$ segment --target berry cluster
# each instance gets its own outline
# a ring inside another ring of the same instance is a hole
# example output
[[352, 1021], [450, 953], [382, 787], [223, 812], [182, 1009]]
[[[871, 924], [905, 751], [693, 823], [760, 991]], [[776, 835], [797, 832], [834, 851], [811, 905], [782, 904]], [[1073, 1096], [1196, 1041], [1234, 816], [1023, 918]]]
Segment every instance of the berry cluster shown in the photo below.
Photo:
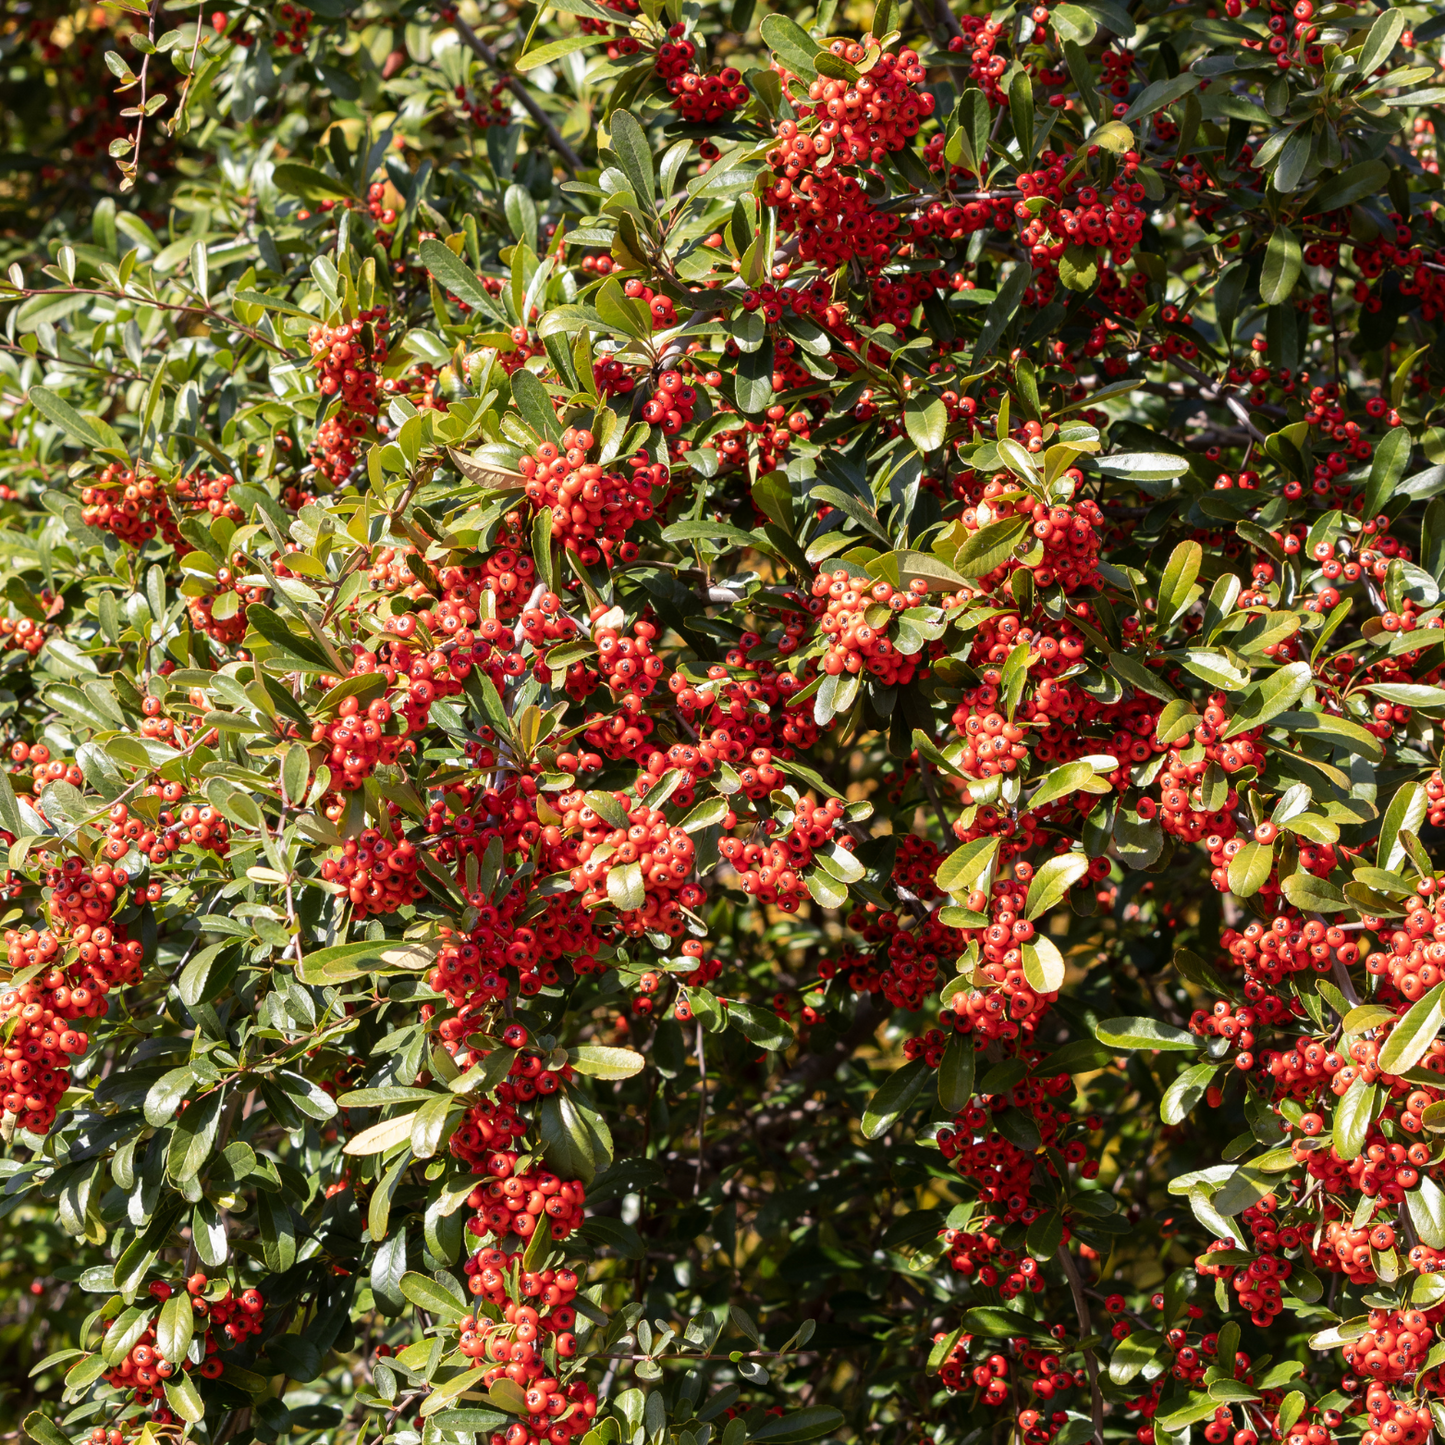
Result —
[[641, 414], [644, 421], [659, 425], [666, 436], [672, 437], [693, 421], [697, 393], [678, 370], [668, 370], [659, 375], [654, 395], [643, 404]]
[[1040, 990], [1030, 983], [1026, 971], [1025, 952], [1037, 934], [1033, 922], [1024, 916], [1029, 882], [1018, 874], [1032, 871], [1027, 864], [1015, 863], [1015, 878], [995, 881], [989, 894], [978, 888], [967, 897], [967, 908], [978, 921], [959, 929], [963, 947], [976, 942], [983, 958], [974, 975], [974, 988], [955, 993], [940, 1016], [940, 1024], [962, 1034], [975, 1033], [987, 1038], [1029, 1040], [1058, 992]]
[[[261, 1330], [266, 1301], [259, 1290], [250, 1288], [235, 1296], [227, 1285], [217, 1299], [207, 1299], [208, 1282], [206, 1276], [198, 1273], [185, 1282], [184, 1287], [190, 1295], [196, 1330], [203, 1342], [203, 1360], [197, 1367], [188, 1356], [180, 1361], [167, 1360], [158, 1350], [154, 1323], [147, 1327], [128, 1351], [101, 1376], [116, 1390], [128, 1391], [136, 1404], [164, 1400], [164, 1382], [173, 1376], [177, 1368], [188, 1374], [194, 1369], [207, 1380], [219, 1377], [224, 1367], [217, 1352], [237, 1346]], [[153, 1298], [163, 1303], [176, 1291], [166, 1281], [154, 1281], [148, 1291]], [[107, 1318], [101, 1328], [108, 1331], [116, 1321]]]
[[[234, 647], [244, 638], [247, 627], [247, 610], [250, 604], [265, 601], [270, 589], [249, 578], [245, 558], [238, 553], [228, 566], [218, 566], [214, 574], [214, 590], [189, 598], [187, 610], [191, 626], [225, 647]], [[286, 569], [277, 567], [278, 575]]]
[[574, 1301], [580, 1282], [576, 1273], [568, 1267], [531, 1272], [520, 1268], [521, 1254], [486, 1246], [468, 1259], [464, 1266], [469, 1291], [494, 1307], [495, 1317], [468, 1317], [458, 1322], [461, 1353], [491, 1366], [481, 1378], [486, 1388], [502, 1377], [521, 1385], [528, 1418], [490, 1436], [488, 1445], [564, 1445], [587, 1432], [597, 1412], [597, 1397], [581, 1379], [564, 1387], [548, 1371], [542, 1354], [549, 1343], [558, 1358], [567, 1359], [576, 1353]]
[[375, 425], [378, 414], [378, 398], [382, 389], [379, 374], [387, 359], [387, 306], [378, 305], [335, 327], [316, 325], [307, 333], [313, 362], [320, 376], [319, 389], [328, 406], [328, 414], [318, 429], [312, 445], [312, 457], [319, 473], [337, 485], [345, 481], [357, 463], [357, 445]]
[[652, 808], [623, 794], [614, 794], [615, 802], [627, 816], [626, 826], [611, 826], [585, 805], [580, 815], [585, 837], [576, 849], [577, 865], [570, 872], [570, 882], [585, 908], [595, 908], [607, 903], [613, 890], [623, 899], [631, 897], [625, 869], [637, 868], [644, 897], [640, 904], [618, 906], [618, 923], [624, 933], [637, 937], [648, 931], [680, 938], [685, 928], [684, 909], [694, 908], [703, 901], [703, 891], [690, 881], [696, 849], [691, 836], [670, 822], [661, 808]]
[[340, 856], [326, 859], [322, 864], [321, 875], [324, 880], [344, 889], [358, 919], [391, 913], [426, 896], [426, 888], [417, 878], [422, 863], [414, 845], [404, 838], [398, 841], [371, 827], [354, 839], [349, 839], [341, 846]]
[[[1045, 1147], [1053, 1146], [1074, 1125], [1067, 1105], [1049, 1102], [1069, 1092], [1073, 1083], [1067, 1074], [1043, 1079], [1029, 1079], [1006, 1094], [979, 1096], [955, 1117], [952, 1128], [941, 1129], [937, 1137], [942, 1156], [961, 1174], [975, 1182], [979, 1201], [996, 1213], [1000, 1224], [1031, 1223], [1043, 1210], [1031, 1201], [1037, 1157], [1031, 1149], [1023, 1149], [1000, 1133], [994, 1117], [1013, 1106], [1031, 1117]], [[1082, 1141], [1074, 1138], [1061, 1151], [1068, 1162], [1082, 1162], [1087, 1151]], [[1018, 1281], [1005, 1279], [1002, 1283], [1017, 1292], [1031, 1287], [1032, 1270], [1020, 1271]]]
[[655, 623], [641, 618], [633, 626], [633, 637], [620, 635], [615, 627], [600, 624], [598, 619], [606, 616], [607, 610], [600, 605], [595, 610], [593, 640], [597, 650], [603, 677], [628, 714], [639, 714], [643, 708], [643, 701], [653, 693], [666, 670], [664, 660], [652, 652], [652, 642], [657, 638], [659, 630]]
[[[18, 618], [7, 615], [0, 618], [0, 651], [23, 651], [33, 658], [38, 654], [49, 638], [55, 634], [55, 629], [43, 622], [24, 615]], [[41, 598], [49, 603], [52, 599]]]
[[[16, 1020], [4, 1053], [10, 1085], [4, 1097], [5, 1112], [31, 1133], [45, 1133], [54, 1121], [56, 1104], [69, 1086], [68, 1056], [83, 1053], [88, 1045], [87, 1034], [68, 1025], [105, 1014], [108, 990], [137, 981], [144, 952], [142, 943], [126, 938], [125, 926], [108, 922], [130, 887], [129, 874], [102, 861], [89, 869], [78, 856], [46, 871], [46, 885], [52, 890], [49, 901], [50, 925], [42, 929], [8, 929], [4, 935], [11, 972], [39, 969], [27, 982], [0, 993], [0, 1020]], [[73, 961], [61, 962], [72, 947], [76, 951]]]
[[560, 445], [543, 441], [533, 455], [523, 457], [518, 465], [526, 479], [526, 495], [536, 509], [551, 508], [553, 537], [589, 567], [603, 560], [631, 561], [637, 554], [636, 543], [626, 540], [628, 531], [653, 515], [652, 496], [654, 487], [667, 481], [667, 470], [640, 453], [631, 459], [631, 479], [586, 458], [595, 441], [590, 430], [567, 428]]
[[[580, 1181], [564, 1181], [552, 1172], [533, 1169], [520, 1174], [515, 1172], [516, 1157], [505, 1151], [493, 1151], [486, 1166], [494, 1178], [471, 1192], [467, 1205], [478, 1212], [468, 1222], [468, 1232], [480, 1237], [493, 1236], [499, 1241], [512, 1234], [526, 1241], [540, 1224], [548, 1223], [553, 1241], [563, 1241], [584, 1222], [585, 1189]], [[537, 1078], [550, 1081], [550, 1087], [542, 1092], [556, 1092], [558, 1076], [542, 1071]]]
[[[325, 760], [330, 768], [333, 788], [346, 792], [357, 791], [378, 765], [394, 763], [408, 744], [409, 724], [385, 697], [373, 699], [363, 710], [357, 697], [353, 695], [340, 700], [335, 721], [315, 723], [310, 741], [329, 745]], [[369, 652], [365, 657], [373, 662], [373, 667], [359, 667], [358, 671], [374, 671], [374, 660]]]
[[812, 581], [812, 611], [818, 618], [818, 627], [831, 644], [821, 659], [821, 671], [831, 676], [868, 673], [884, 686], [905, 686], [912, 680], [919, 664], [918, 651], [902, 652], [887, 630], [898, 615], [923, 604], [928, 584], [920, 580], [901, 590], [882, 580], [870, 584], [841, 568], [819, 575]]
[[162, 484], [156, 476], [140, 476], [120, 463], [111, 463], [89, 484], [82, 488], [82, 517], [87, 525], [109, 531], [130, 547], [142, 548], [158, 534], [167, 545], [180, 548], [183, 541]]
[[729, 117], [747, 103], [750, 94], [738, 68], [729, 66], [716, 73], [701, 73], [689, 68], [667, 77], [667, 87], [674, 97], [673, 108], [688, 123], [716, 123]]
[[790, 828], [785, 815], [772, 820], [772, 841], [759, 843], [724, 834], [719, 843], [720, 856], [729, 861], [737, 875], [740, 889], [765, 904], [793, 913], [808, 896], [805, 874], [813, 865], [816, 852], [830, 845], [851, 852], [854, 840], [841, 827], [846, 809], [841, 799], [830, 797], [821, 805], [804, 796], [793, 804]]

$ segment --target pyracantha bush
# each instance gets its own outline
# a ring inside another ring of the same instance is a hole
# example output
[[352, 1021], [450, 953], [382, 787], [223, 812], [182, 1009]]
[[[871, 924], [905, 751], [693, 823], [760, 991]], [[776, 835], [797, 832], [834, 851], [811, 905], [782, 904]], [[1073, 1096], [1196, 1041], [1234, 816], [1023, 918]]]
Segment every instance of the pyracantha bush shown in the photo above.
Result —
[[853, 1445], [1187, 1445], [1420, 1445], [1445, 1428], [1445, 734], [1445, 290], [1438, 6], [1341, 0], [1173, 0], [714, 7], [659, 0], [195, 8], [39, 0], [7, 17], [0, 280], [0, 839], [1, 1420], [39, 1445], [371, 1445]]

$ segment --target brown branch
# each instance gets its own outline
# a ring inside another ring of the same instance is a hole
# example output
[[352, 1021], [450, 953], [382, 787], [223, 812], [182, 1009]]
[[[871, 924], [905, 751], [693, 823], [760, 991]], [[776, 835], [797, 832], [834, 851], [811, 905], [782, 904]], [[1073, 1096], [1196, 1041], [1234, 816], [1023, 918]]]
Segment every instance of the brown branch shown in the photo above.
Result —
[[[1092, 1333], [1090, 1314], [1082, 1283], [1076, 1266], [1068, 1250], [1067, 1244], [1061, 1243], [1056, 1256], [1068, 1281], [1073, 1298], [1081, 1339]], [[1098, 1362], [1092, 1347], [1083, 1347], [1082, 1351], [1090, 1383], [1093, 1432], [1094, 1445], [1103, 1445], [1103, 1402], [1098, 1375]]]
[[1213, 382], [1202, 371], [1177, 354], [1169, 358], [1170, 362], [1216, 393], [1214, 399], [1222, 401], [1255, 441], [1263, 444], [1265, 437], [1254, 424], [1247, 409], [1234, 394], [1234, 388]]
[[237, 331], [283, 355], [291, 355], [288, 349], [236, 319], [226, 316], [215, 307], [165, 301], [129, 290], [98, 287], [71, 286], [43, 288], [22, 288], [0, 283], [0, 304], [31, 298], [39, 295], [58, 296], [79, 294], [135, 303], [161, 310], [212, 317], [225, 328]]
[[519, 78], [508, 71], [494, 50], [474, 32], [466, 21], [458, 14], [452, 22], [458, 33], [468, 46], [492, 69], [501, 77], [525, 109], [542, 128], [569, 174], [575, 177], [584, 167], [583, 162]]

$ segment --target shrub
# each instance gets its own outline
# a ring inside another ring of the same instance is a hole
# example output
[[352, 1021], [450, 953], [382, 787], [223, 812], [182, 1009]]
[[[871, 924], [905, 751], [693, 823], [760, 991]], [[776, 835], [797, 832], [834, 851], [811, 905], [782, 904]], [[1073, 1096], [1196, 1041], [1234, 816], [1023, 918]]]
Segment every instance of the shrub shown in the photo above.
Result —
[[1138, 1444], [1420, 1445], [1444, 1423], [1445, 906], [1436, 876], [1445, 649], [1438, 60], [1435, 7], [1246, 0], [776, 9], [622, 0], [507, 6], [69, 7], [42, 1], [9, 21], [0, 556], [3, 891], [5, 1412], [39, 1445], [273, 1444], [283, 1436], [420, 1445], [795, 1445], [806, 1440]]

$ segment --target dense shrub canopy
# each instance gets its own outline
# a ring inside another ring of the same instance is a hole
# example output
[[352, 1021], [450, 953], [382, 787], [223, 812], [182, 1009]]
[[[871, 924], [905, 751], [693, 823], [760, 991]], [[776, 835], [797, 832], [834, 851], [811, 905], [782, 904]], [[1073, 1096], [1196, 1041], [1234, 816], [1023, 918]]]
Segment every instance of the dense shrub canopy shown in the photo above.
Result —
[[6, 11], [0, 210], [0, 699], [5, 971], [0, 986], [0, 1416], [39, 1444], [670, 1445], [844, 1443], [1421, 1445], [1445, 1424], [1445, 911], [1436, 876], [1445, 686], [1445, 257], [1437, 140], [1445, 115], [1436, 6], [1359, 0], [1070, 0], [981, 10], [964, 0], [774, 8], [665, 0], [199, 6], [42, 0]]

